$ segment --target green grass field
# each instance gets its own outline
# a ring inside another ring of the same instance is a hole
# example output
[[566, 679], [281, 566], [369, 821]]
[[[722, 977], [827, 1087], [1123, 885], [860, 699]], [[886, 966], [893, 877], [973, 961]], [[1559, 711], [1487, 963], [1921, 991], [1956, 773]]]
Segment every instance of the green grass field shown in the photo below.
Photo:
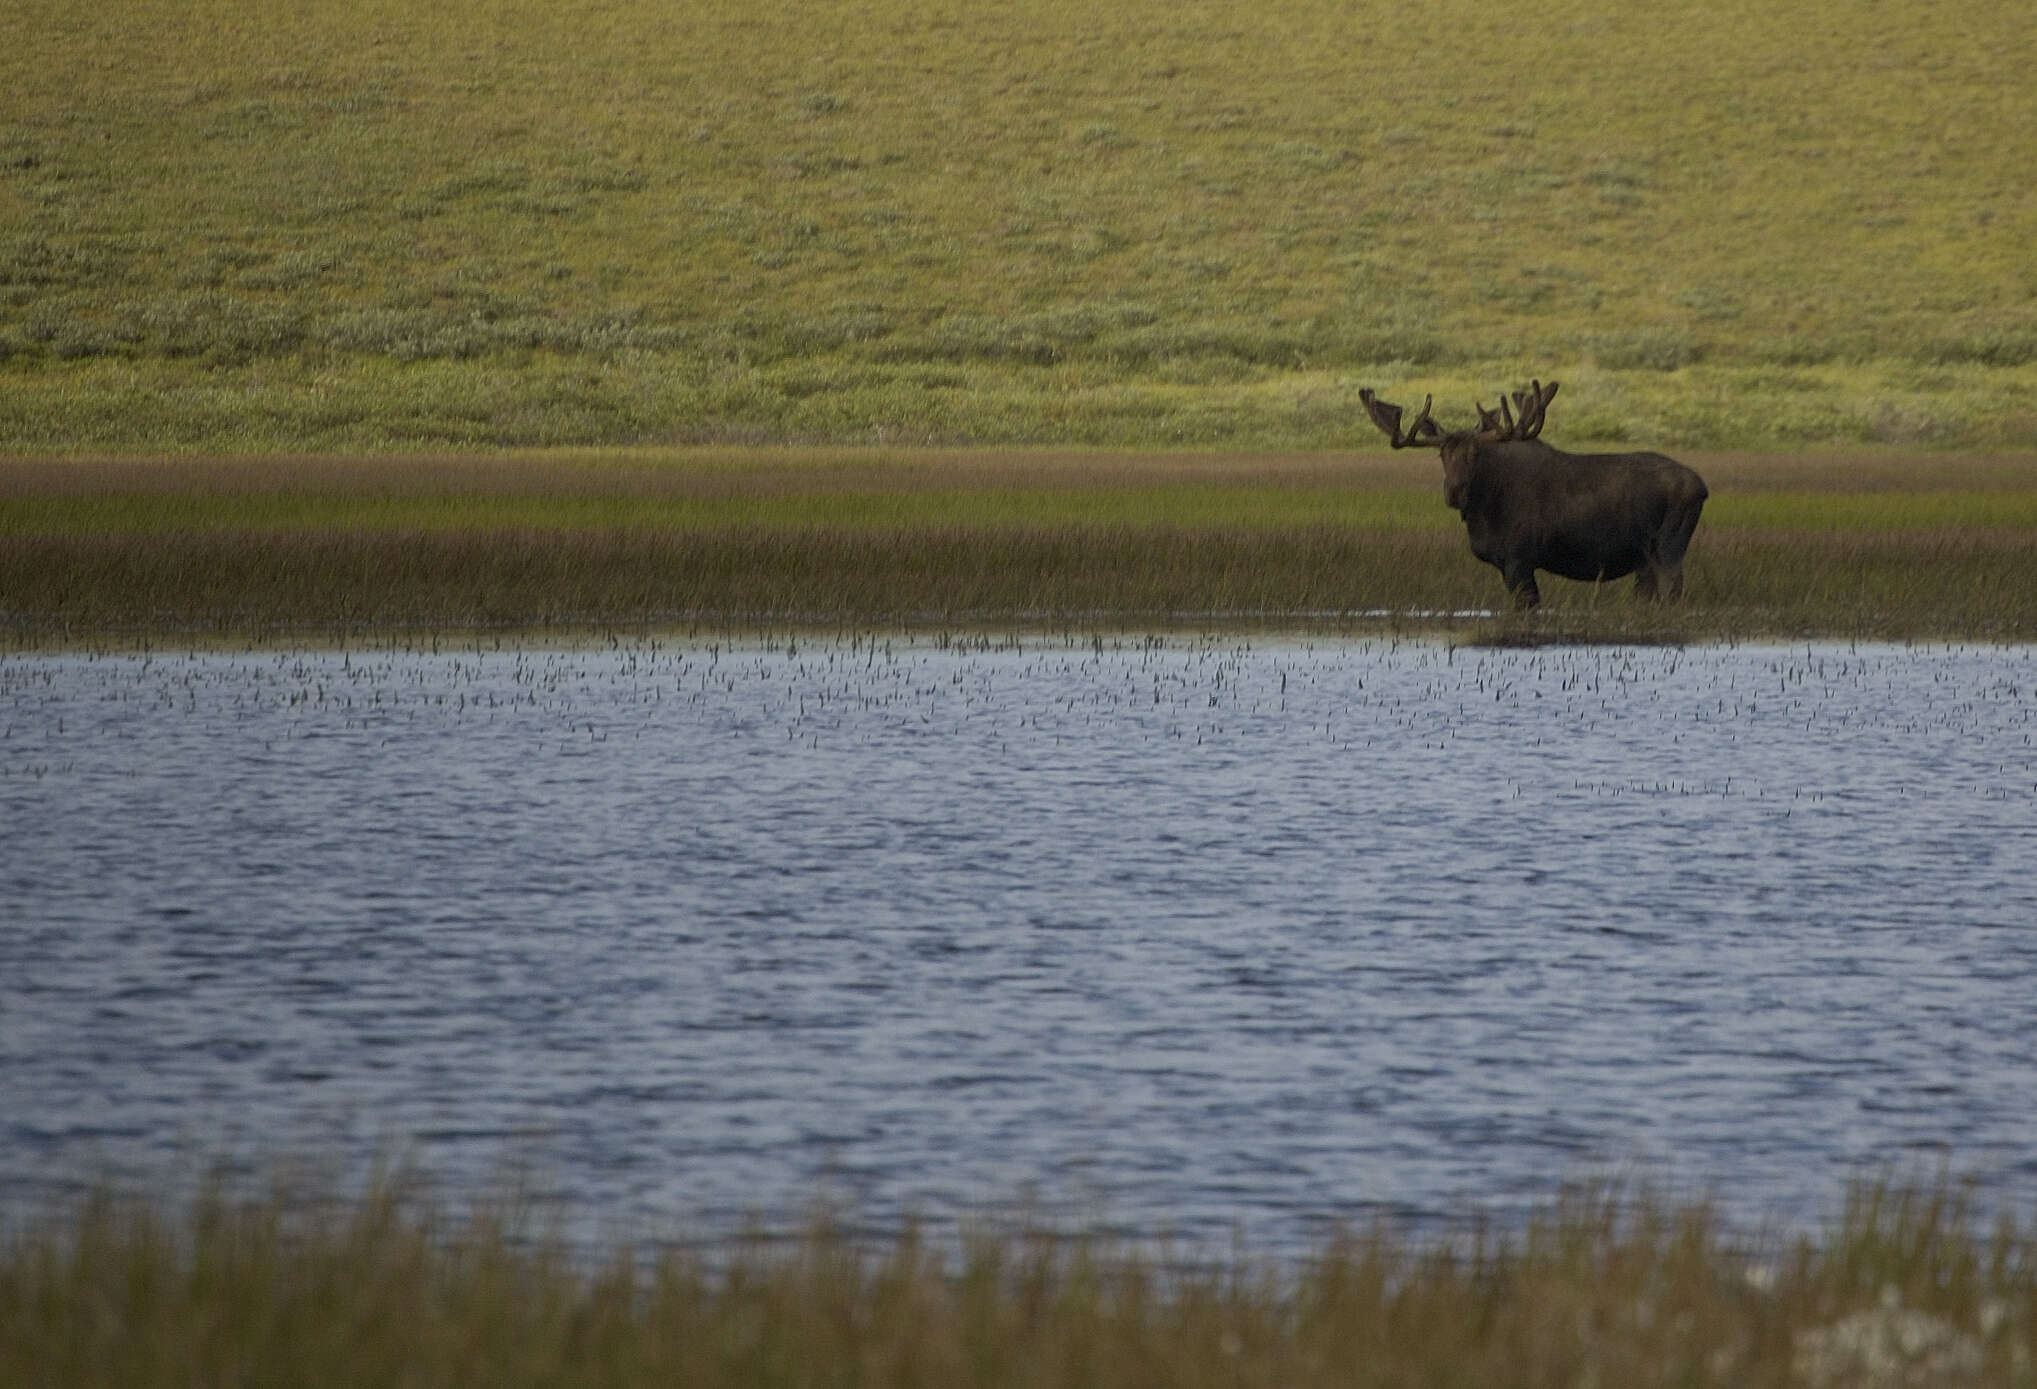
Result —
[[1695, 449], [1890, 446], [1960, 450], [2037, 448], [2037, 83], [2037, 13], [2017, 0], [1770, 3], [1592, 0], [1523, 11], [1445, 0], [1417, 8], [1286, 0], [1247, 12], [1207, 1], [844, 4], [346, 0], [281, 8], [241, 0], [14, 1], [0, 19], [0, 453], [345, 453], [574, 445], [770, 442], [1299, 449], [1375, 446], [1354, 391], [1435, 392], [1453, 415], [1532, 374], [1566, 382], [1551, 437]]
[[398, 1183], [346, 1202], [290, 1191], [245, 1203], [209, 1196], [182, 1212], [100, 1200], [0, 1243], [0, 1383], [87, 1389], [209, 1384], [581, 1386], [1151, 1386], [1155, 1389], [1254, 1386], [1800, 1386], [1839, 1389], [2029, 1384], [2037, 1313], [2037, 1249], [2028, 1230], [2006, 1221], [1989, 1234], [1945, 1188], [1861, 1185], [1818, 1233], [1753, 1237], [1732, 1232], [1709, 1208], [1581, 1191], [1514, 1230], [1423, 1240], [1385, 1229], [1355, 1232], [1283, 1270], [1234, 1252], [1198, 1267], [1097, 1240], [986, 1230], [947, 1252], [909, 1231], [869, 1248], [820, 1226], [802, 1240], [720, 1248], [715, 1260], [616, 1246], [575, 1260], [508, 1209], [457, 1218]]

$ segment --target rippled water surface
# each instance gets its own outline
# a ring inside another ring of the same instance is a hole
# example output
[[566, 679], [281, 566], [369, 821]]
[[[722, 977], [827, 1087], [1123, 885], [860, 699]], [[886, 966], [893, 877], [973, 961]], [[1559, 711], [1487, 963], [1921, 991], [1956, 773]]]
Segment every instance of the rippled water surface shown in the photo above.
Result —
[[1421, 643], [1035, 641], [1000, 649], [879, 640], [507, 651], [0, 657], [0, 1211], [36, 1209], [98, 1177], [155, 1188], [212, 1160], [406, 1151], [456, 1189], [532, 1163], [573, 1211], [613, 1231], [712, 1234], [754, 1215], [797, 1222], [824, 1191], [873, 1220], [1000, 1209], [1027, 1192], [1051, 1213], [1143, 1231], [1306, 1247], [1329, 1221], [1519, 1209], [1577, 1176], [1642, 1166], [1752, 1217], [1831, 1208], [1850, 1173], [1954, 1164], [1990, 1198], [2027, 1211], [2037, 1163], [2037, 658], [2025, 648], [1780, 647], [1468, 651]]

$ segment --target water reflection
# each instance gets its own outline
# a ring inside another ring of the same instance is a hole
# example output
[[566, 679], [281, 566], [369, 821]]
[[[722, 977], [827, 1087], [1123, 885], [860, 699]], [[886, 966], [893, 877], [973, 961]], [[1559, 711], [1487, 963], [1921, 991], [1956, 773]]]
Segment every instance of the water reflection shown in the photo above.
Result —
[[7, 824], [0, 950], [0, 1204], [28, 1206], [101, 1173], [148, 1184], [203, 1157], [409, 1145], [442, 1178], [478, 1182], [520, 1155], [610, 1228], [716, 1231], [755, 1213], [797, 1220], [824, 1187], [878, 1220], [911, 1208], [940, 1218], [1033, 1190], [1048, 1210], [1139, 1228], [1288, 1245], [1378, 1209], [1424, 1217], [1539, 1200], [1580, 1171], [1657, 1164], [1750, 1215], [1826, 1208], [1855, 1165], [1953, 1158], [2004, 1200], [2025, 1197], [2037, 1148], [2030, 1079], [2037, 852], [2031, 651], [1838, 647], [1461, 651], [1426, 643], [1042, 642], [992, 648], [878, 640], [449, 652], [10, 657], [0, 664], [0, 820]]

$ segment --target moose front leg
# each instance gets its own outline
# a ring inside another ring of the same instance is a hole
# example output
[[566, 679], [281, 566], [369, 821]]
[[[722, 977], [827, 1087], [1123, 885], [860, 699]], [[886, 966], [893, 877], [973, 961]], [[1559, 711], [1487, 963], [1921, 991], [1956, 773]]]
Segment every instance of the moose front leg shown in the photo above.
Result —
[[1541, 601], [1533, 565], [1517, 560], [1510, 560], [1499, 565], [1507, 588], [1513, 598], [1516, 609], [1520, 611], [1528, 611], [1537, 607]]

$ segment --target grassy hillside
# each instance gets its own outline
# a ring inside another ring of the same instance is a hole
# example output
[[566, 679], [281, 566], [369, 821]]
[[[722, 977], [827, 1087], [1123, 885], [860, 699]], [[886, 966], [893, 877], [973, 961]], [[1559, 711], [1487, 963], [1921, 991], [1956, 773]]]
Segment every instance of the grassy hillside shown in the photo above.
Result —
[[2023, 0], [1821, 0], [1781, 7], [1758, 0], [1582, 0], [1536, 9], [1283, 0], [1250, 11], [1210, 0], [702, 4], [697, 0], [338, 1], [281, 8], [245, 0], [14, 0], [0, 12], [0, 451], [363, 449], [609, 442], [826, 441], [1373, 447], [1354, 390], [1438, 391], [1450, 415], [1532, 373], [1566, 382], [1550, 434], [1716, 448], [1878, 441], [1966, 448], [2037, 445], [2037, 19]]

